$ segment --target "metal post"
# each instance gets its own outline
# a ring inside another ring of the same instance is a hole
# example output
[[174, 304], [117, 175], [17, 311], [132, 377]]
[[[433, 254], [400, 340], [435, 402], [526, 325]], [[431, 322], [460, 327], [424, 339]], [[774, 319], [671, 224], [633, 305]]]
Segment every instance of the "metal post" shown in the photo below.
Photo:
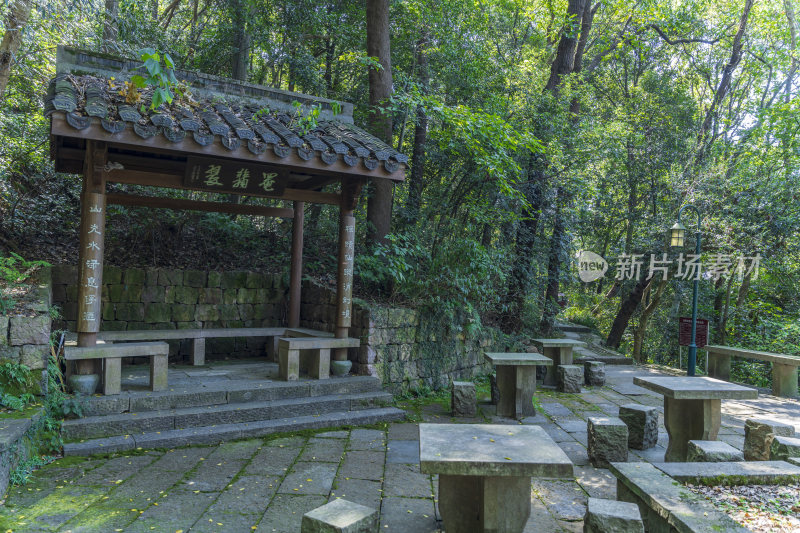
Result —
[[[696, 342], [696, 334], [699, 282], [699, 275], [702, 273], [698, 272], [693, 283], [692, 323], [691, 338], [691, 343], [689, 346], [687, 362], [687, 376], [695, 376], [697, 347]], [[687, 204], [680, 209], [678, 217], [680, 223], [683, 211], [688, 208], [692, 210], [696, 213], [697, 217], [696, 247], [696, 255], [699, 256], [701, 251], [701, 216], [699, 210], [691, 204]]]

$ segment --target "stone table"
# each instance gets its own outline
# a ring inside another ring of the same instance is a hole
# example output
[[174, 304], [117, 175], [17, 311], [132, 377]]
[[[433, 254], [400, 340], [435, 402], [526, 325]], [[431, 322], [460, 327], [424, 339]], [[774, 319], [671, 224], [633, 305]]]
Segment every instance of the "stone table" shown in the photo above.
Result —
[[553, 365], [547, 369], [547, 374], [544, 379], [544, 384], [555, 386], [557, 383], [557, 367], [560, 365], [571, 365], [573, 362], [573, 348], [578, 347], [584, 347], [586, 343], [578, 340], [563, 338], [537, 338], [532, 340], [542, 354], [552, 360]]
[[421, 472], [425, 474], [439, 474], [439, 508], [447, 533], [465, 533], [484, 532], [501, 533], [522, 532], [530, 514], [531, 490], [531, 477], [573, 479], [573, 466], [569, 458], [540, 426], [530, 425], [519, 426], [476, 424], [419, 424]]
[[717, 440], [721, 419], [721, 399], [754, 399], [758, 397], [757, 389], [746, 387], [707, 377], [644, 376], [646, 377], [634, 377], [634, 384], [664, 395], [664, 422], [670, 438], [665, 457], [665, 462], [683, 462], [687, 461], [688, 444], [689, 440]]
[[497, 404], [497, 415], [519, 418], [536, 414], [532, 401], [536, 388], [536, 365], [552, 365], [552, 360], [539, 354], [529, 353], [484, 353], [485, 359], [496, 367], [497, 377], [496, 381], [500, 397]]

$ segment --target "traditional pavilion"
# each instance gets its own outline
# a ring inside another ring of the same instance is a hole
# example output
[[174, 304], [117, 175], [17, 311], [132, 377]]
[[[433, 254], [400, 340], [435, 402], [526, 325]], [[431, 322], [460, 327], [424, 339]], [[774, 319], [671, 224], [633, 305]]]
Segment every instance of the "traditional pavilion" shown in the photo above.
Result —
[[[299, 327], [300, 315], [304, 206], [306, 202], [339, 206], [336, 338], [346, 338], [350, 327], [355, 225], [354, 210], [366, 180], [403, 181], [408, 158], [373, 136], [353, 125], [353, 105], [194, 72], [176, 71], [174, 75], [192, 90], [151, 111], [152, 88], [131, 91], [124, 83], [135, 73], [142, 74], [140, 62], [59, 46], [56, 77], [51, 82], [44, 113], [51, 119], [50, 151], [57, 171], [83, 174], [81, 209], [77, 335], [79, 347], [94, 347], [101, 327], [101, 296], [106, 206], [110, 204], [293, 218], [288, 327]], [[150, 187], [194, 190], [286, 200], [285, 207], [267, 207], [228, 202], [209, 202], [106, 192], [109, 181]], [[295, 111], [298, 102], [305, 110], [316, 105], [320, 110], [317, 121], [305, 119]], [[94, 374], [95, 360], [78, 361], [78, 374]], [[339, 183], [338, 192], [321, 192], [322, 187]], [[347, 349], [337, 349], [333, 358], [344, 361]]]

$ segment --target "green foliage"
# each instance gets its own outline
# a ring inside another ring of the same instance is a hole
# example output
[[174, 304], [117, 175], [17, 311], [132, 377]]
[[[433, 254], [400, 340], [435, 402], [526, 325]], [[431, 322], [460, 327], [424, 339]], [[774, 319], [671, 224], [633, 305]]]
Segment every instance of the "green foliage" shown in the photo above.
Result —
[[173, 89], [179, 83], [174, 74], [175, 65], [170, 55], [167, 53], [160, 54], [155, 50], [151, 48], [145, 48], [140, 51], [140, 57], [143, 62], [142, 66], [148, 73], [148, 77], [137, 75], [131, 76], [131, 82], [138, 88], [152, 87], [153, 91], [150, 109], [156, 109], [160, 107], [162, 103], [172, 103], [174, 97]]
[[16, 306], [16, 299], [14, 298], [13, 291], [23, 285], [37, 268], [51, 265], [45, 261], [28, 261], [18, 254], [11, 251], [7, 257], [0, 255], [0, 315], [6, 315]]
[[11, 471], [9, 480], [12, 485], [24, 485], [29, 479], [34, 470], [55, 460], [55, 457], [49, 456], [43, 456], [35, 455], [35, 456], [20, 462], [15, 469]]
[[598, 321], [596, 317], [592, 315], [591, 311], [587, 309], [575, 306], [570, 306], [563, 310], [563, 317], [567, 320], [571, 322], [589, 327], [596, 330], [598, 327]]
[[319, 105], [314, 105], [308, 106], [304, 111], [304, 107], [299, 101], [293, 101], [292, 103], [295, 113], [292, 120], [294, 125], [299, 130], [301, 137], [316, 129], [321, 109]]
[[35, 402], [36, 397], [28, 391], [33, 388], [35, 384], [35, 380], [31, 371], [27, 366], [11, 361], [0, 363], [0, 406], [13, 410], [20, 411], [31, 405]]

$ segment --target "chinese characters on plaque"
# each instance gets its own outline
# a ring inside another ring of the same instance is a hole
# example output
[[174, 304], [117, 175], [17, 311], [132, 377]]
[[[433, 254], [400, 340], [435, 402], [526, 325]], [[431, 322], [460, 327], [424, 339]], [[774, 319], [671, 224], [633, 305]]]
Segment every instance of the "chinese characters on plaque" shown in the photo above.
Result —
[[103, 262], [104, 200], [103, 196], [95, 193], [86, 193], [85, 200], [89, 207], [81, 226], [81, 237], [82, 249], [80, 253], [81, 262], [79, 266], [81, 288], [78, 305], [78, 332], [98, 332], [101, 315], [101, 289]]
[[348, 217], [348, 219], [343, 227], [344, 235], [343, 244], [344, 248], [340, 258], [342, 273], [342, 278], [339, 282], [342, 288], [337, 292], [340, 299], [338, 307], [340, 315], [337, 318], [337, 327], [350, 327], [351, 323], [352, 305], [352, 289], [354, 257], [354, 244], [355, 222], [354, 217]]
[[283, 194], [286, 184], [287, 170], [265, 165], [258, 165], [242, 164], [228, 160], [196, 157], [188, 157], [184, 184], [189, 188], [227, 193], [247, 195], [279, 196]]

